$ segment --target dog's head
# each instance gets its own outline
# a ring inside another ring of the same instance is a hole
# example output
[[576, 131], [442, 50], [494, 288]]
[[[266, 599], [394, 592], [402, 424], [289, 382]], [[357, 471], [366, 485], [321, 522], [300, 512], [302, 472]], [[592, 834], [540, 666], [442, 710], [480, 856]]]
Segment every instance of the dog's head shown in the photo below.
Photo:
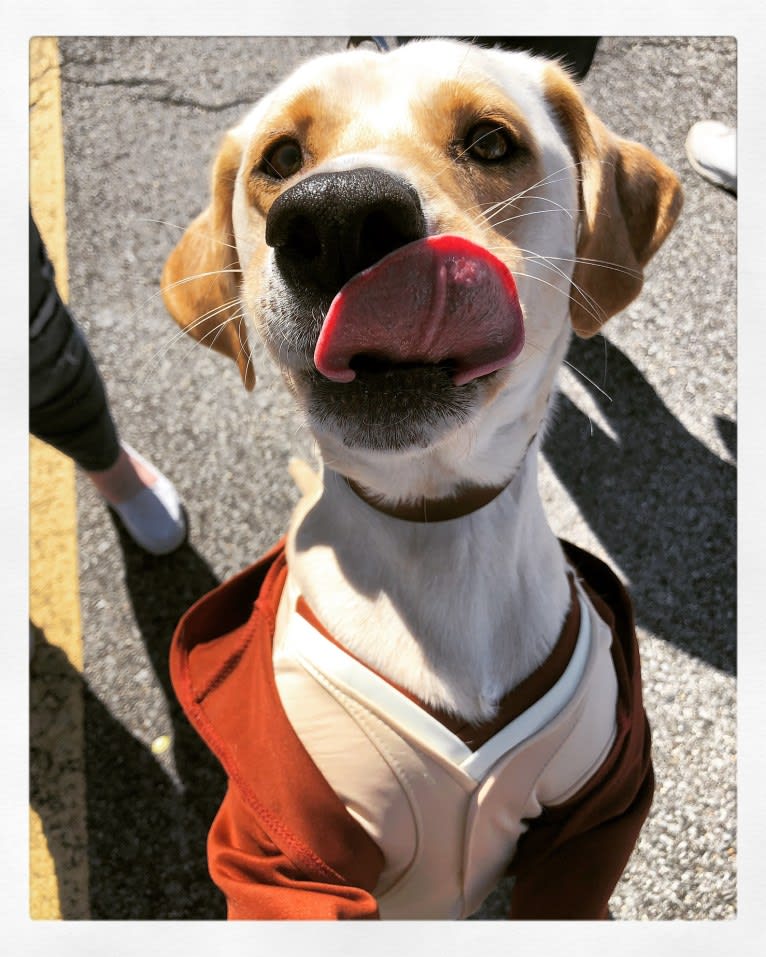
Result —
[[410, 476], [413, 490], [439, 457], [451, 463], [446, 485], [431, 484], [431, 495], [462, 482], [501, 483], [544, 417], [556, 370], [566, 351], [570, 330], [589, 337], [639, 293], [645, 265], [665, 239], [681, 208], [681, 193], [676, 176], [643, 146], [615, 137], [585, 106], [576, 87], [556, 64], [520, 53], [485, 50], [451, 41], [423, 41], [386, 54], [359, 50], [319, 58], [302, 66], [226, 134], [214, 167], [211, 204], [189, 227], [166, 264], [162, 283], [167, 309], [192, 335], [235, 359], [247, 388], [254, 386], [246, 326], [254, 325], [304, 411], [323, 451], [337, 469], [389, 495], [382, 472]]

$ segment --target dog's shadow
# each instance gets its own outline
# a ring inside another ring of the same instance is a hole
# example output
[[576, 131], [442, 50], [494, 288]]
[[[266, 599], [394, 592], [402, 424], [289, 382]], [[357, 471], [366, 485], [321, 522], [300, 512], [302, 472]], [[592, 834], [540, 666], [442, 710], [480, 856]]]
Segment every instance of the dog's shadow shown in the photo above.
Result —
[[[544, 454], [558, 478], [578, 506], [581, 516], [628, 579], [639, 623], [660, 638], [732, 675], [736, 670], [736, 468], [707, 449], [673, 415], [634, 364], [615, 345], [607, 344], [608, 393], [612, 401], [583, 380], [614, 434], [615, 440], [591, 421], [563, 394], [560, 398], [554, 423], [545, 441]], [[591, 341], [574, 340], [567, 360], [594, 383], [603, 380], [605, 342], [600, 335]], [[716, 423], [721, 438], [734, 459], [736, 452], [736, 424], [720, 417]]]

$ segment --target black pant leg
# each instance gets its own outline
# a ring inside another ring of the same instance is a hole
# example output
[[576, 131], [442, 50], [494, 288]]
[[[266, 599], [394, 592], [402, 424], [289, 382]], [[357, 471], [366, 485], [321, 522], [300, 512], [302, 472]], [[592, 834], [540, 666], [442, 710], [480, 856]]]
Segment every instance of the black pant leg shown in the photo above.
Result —
[[110, 413], [103, 383], [84, 336], [61, 299], [55, 285], [54, 271], [34, 221], [30, 215], [29, 255], [30, 287], [29, 373], [30, 377], [30, 432], [70, 457], [85, 470], [104, 470], [115, 463], [120, 451], [118, 434]]

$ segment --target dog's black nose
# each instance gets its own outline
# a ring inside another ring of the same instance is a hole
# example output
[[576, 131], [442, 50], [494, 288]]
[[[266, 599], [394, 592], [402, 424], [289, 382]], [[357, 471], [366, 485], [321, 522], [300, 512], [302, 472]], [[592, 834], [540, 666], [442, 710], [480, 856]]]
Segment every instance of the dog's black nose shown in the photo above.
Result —
[[425, 222], [418, 195], [414, 188], [399, 178], [375, 168], [358, 168], [344, 171], [320, 173], [306, 178], [284, 192], [272, 205], [266, 220], [266, 242], [276, 250], [277, 264], [286, 281], [295, 288], [316, 290], [333, 295], [353, 276], [402, 246], [425, 236]]

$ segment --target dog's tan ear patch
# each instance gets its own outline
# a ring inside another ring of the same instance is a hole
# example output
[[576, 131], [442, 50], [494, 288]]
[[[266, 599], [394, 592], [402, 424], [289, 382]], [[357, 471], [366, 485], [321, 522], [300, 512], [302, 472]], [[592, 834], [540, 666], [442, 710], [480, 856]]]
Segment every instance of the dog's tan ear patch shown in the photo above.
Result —
[[233, 136], [228, 135], [222, 144], [213, 169], [211, 203], [188, 227], [166, 262], [161, 278], [162, 294], [166, 308], [183, 329], [200, 342], [233, 359], [237, 365], [246, 388], [251, 391], [256, 383], [246, 328], [238, 293], [241, 277], [240, 267], [234, 240], [232, 220], [232, 204], [235, 181], [241, 158], [241, 148]]
[[580, 216], [576, 263], [572, 279], [571, 298], [571, 319], [574, 330], [582, 337], [589, 337], [600, 331], [606, 320], [626, 307], [639, 293], [643, 284], [643, 269], [664, 241], [681, 211], [683, 197], [678, 177], [648, 149], [639, 144], [617, 137], [585, 106], [575, 86], [558, 67], [551, 66], [546, 75], [546, 94], [579, 168]]

